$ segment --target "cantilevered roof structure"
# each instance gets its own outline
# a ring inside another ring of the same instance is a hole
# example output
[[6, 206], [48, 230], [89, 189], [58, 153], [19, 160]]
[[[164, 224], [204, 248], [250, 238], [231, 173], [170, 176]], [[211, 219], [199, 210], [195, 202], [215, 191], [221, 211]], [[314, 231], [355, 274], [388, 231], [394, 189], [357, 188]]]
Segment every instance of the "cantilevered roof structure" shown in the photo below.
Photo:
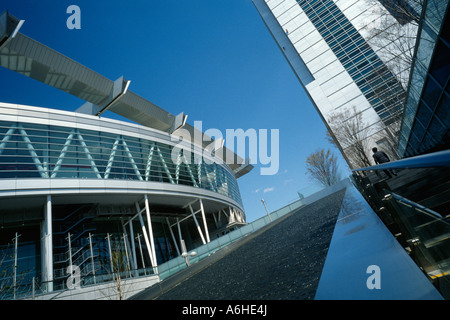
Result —
[[[76, 112], [99, 116], [108, 110], [144, 126], [172, 134], [177, 135], [176, 130], [182, 127], [190, 132], [192, 141], [204, 148], [212, 141], [193, 141], [197, 138], [205, 135], [186, 122], [187, 115], [183, 113], [176, 115], [170, 113], [135, 93], [129, 90], [130, 81], [122, 77], [114, 81], [105, 77], [85, 66], [19, 32], [24, 20], [20, 20], [6, 11], [0, 15], [0, 65], [4, 67], [63, 91], [86, 101]], [[222, 154], [225, 161], [235, 173], [237, 178], [249, 172], [254, 167], [249, 162], [223, 146], [223, 152], [216, 152]]]
[[[101, 287], [114, 280], [113, 252], [120, 251], [126, 264], [117, 269], [128, 268], [127, 276], [137, 291], [158, 280], [165, 269], [164, 262], [172, 270], [174, 260], [184, 262], [183, 254], [247, 224], [237, 179], [252, 169], [249, 161], [224, 148], [222, 138], [213, 141], [197, 128], [187, 125], [185, 113], [174, 115], [129, 90], [131, 82], [123, 77], [111, 80], [19, 32], [24, 22], [5, 12], [0, 15], [0, 66], [4, 67], [84, 100], [75, 112], [0, 102], [0, 256], [15, 234], [17, 252], [34, 248], [25, 263], [15, 264], [12, 259], [0, 265], [0, 273], [13, 274], [8, 271], [11, 267], [25, 276], [19, 288], [14, 285], [4, 297], [26, 297], [38, 278], [39, 296], [44, 299], [67, 296], [85, 299], [103, 299]], [[76, 291], [68, 279], [74, 266], [83, 271], [83, 279]], [[125, 121], [110, 119], [103, 115], [107, 111], [111, 111], [129, 120]], [[7, 279], [16, 283], [14, 276]], [[16, 242], [20, 234], [22, 243]]]

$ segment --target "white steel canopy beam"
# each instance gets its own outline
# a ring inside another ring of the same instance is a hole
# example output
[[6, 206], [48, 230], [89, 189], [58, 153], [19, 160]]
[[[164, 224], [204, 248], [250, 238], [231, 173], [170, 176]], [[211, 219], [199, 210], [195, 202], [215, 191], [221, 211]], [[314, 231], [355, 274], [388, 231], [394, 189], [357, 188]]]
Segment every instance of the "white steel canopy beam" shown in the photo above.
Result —
[[88, 147], [85, 142], [84, 139], [80, 133], [77, 133], [78, 139], [79, 137], [79, 142], [81, 145], [91, 165], [91, 167], [94, 171], [98, 179], [100, 179], [102, 178], [100, 173], [94, 160], [90, 152]]
[[21, 133], [23, 139], [26, 143], [27, 147], [38, 170], [42, 178], [48, 178], [48, 174], [45, 170], [36, 152], [33, 146], [31, 141], [28, 136], [25, 130], [21, 128], [19, 128], [19, 132]]
[[189, 205], [189, 207], [192, 213], [192, 216], [194, 220], [198, 231], [201, 238], [203, 244], [206, 244], [205, 239], [203, 235], [202, 231], [198, 222], [196, 218], [195, 213], [193, 210], [191, 205]]
[[104, 178], [107, 179], [108, 179], [110, 172], [112, 168], [112, 163], [113, 165], [115, 155], [117, 151], [118, 146], [120, 137], [117, 137], [113, 145], [113, 147], [109, 158], [105, 172]]
[[144, 195], [144, 199], [146, 212], [148, 225], [150, 240], [151, 247], [152, 251], [152, 255], [154, 263], [153, 267], [157, 267], [157, 262], [156, 255], [155, 244], [153, 235], [153, 231], [151, 219], [149, 206], [148, 197], [147, 195]]
[[137, 177], [142, 181], [143, 179], [141, 174], [131, 153], [130, 149], [129, 149], [127, 144], [125, 140], [123, 139], [122, 141], [124, 149], [125, 149], [126, 153], [129, 158], [134, 171]]
[[[114, 81], [103, 76], [89, 68], [46, 46], [18, 32], [22, 21], [12, 16], [5, 11], [0, 18], [5, 20], [6, 30], [0, 29], [0, 65], [11, 70], [46, 84], [82, 99], [87, 102], [79, 111], [87, 109], [86, 113], [101, 115], [104, 111], [108, 110], [142, 125], [176, 135], [177, 130], [182, 128], [190, 133], [191, 142], [206, 148], [212, 139], [201, 140], [195, 139], [198, 130], [191, 125], [186, 123], [186, 116], [183, 112], [177, 115], [172, 114], [140, 96], [128, 90], [129, 82], [122, 77]], [[232, 170], [239, 168], [244, 161], [231, 150], [224, 148], [224, 159]], [[14, 63], [19, 60], [27, 62], [23, 64]]]
[[66, 140], [59, 156], [52, 173], [51, 178], [55, 178], [61, 166], [70, 145], [72, 141], [73, 137], [75, 133], [75, 129], [73, 130], [72, 130]]
[[199, 199], [200, 207], [202, 215], [204, 227], [205, 230], [206, 240], [209, 244], [210, 241], [209, 232], [208, 230], [207, 223], [205, 215], [204, 207], [203, 204], [202, 199]]
[[23, 140], [26, 144], [27, 148], [36, 167], [39, 173], [42, 178], [48, 178], [48, 173], [43, 166], [41, 160], [40, 162], [39, 157], [36, 152], [31, 141], [28, 137], [27, 133], [24, 129], [20, 127], [16, 127], [16, 125], [13, 125], [7, 132], [4, 137], [0, 143], [0, 154], [2, 154], [5, 147], [10, 140], [13, 134], [16, 130], [18, 130]]
[[155, 147], [155, 143], [153, 142], [150, 149], [149, 154], [147, 161], [145, 175], [145, 181], [148, 181], [150, 177], [151, 169], [151, 165], [153, 157], [153, 155]]
[[[209, 231], [207, 225], [207, 223], [203, 204], [202, 199], [198, 199], [199, 206], [200, 206], [199, 210], [195, 211], [195, 213], [192, 207], [192, 203], [188, 204], [188, 206], [191, 212], [191, 216], [192, 216], [194, 220], [201, 238], [204, 245], [205, 244], [210, 242]], [[196, 214], [200, 212], [202, 216], [204, 230], [206, 238], [204, 236], [197, 219]]]
[[131, 218], [129, 221], [129, 226], [131, 243], [132, 257], [133, 269], [136, 270], [137, 270], [137, 261], [136, 250], [134, 233], [133, 222]]
[[26, 20], [20, 20], [9, 14], [7, 10], [0, 15], [0, 48], [7, 43], [8, 40], [11, 39], [15, 38], [19, 30], [25, 21]]
[[84, 139], [80, 133], [75, 129], [73, 129], [68, 136], [65, 142], [52, 173], [51, 178], [55, 178], [60, 169], [63, 162], [70, 146], [75, 136], [77, 137], [80, 144], [91, 166], [91, 168], [95, 173], [98, 179], [102, 178], [100, 173], [94, 160]]
[[140, 208], [138, 203], [136, 202], [135, 204], [137, 209], [140, 222], [142, 231], [144, 236], [144, 238], [146, 245], [149, 257], [150, 260], [153, 267], [155, 266], [155, 264], [153, 260], [153, 256], [151, 247], [149, 239], [147, 232], [142, 216]]
[[0, 143], [0, 155], [2, 154], [4, 149], [6, 145], [9, 141], [16, 128], [16, 126], [14, 125], [10, 128], [9, 128], [5, 135]]
[[156, 145], [156, 149], [159, 157], [164, 169], [166, 174], [170, 181], [170, 183], [175, 184], [175, 181], [174, 181], [169, 169], [165, 160], [163, 156], [159, 147], [157, 146]]
[[171, 226], [168, 218], [166, 216], [166, 221], [169, 228], [170, 233], [172, 237], [172, 239], [174, 243], [176, 250], [179, 256], [180, 254], [181, 256], [181, 252], [180, 251], [175, 237]]
[[188, 172], [193, 183], [195, 187], [198, 187], [198, 184], [196, 180], [192, 171], [191, 165], [190, 167], [188, 160], [187, 162], [185, 155], [183, 153], [183, 158], [185, 162], [186, 166], [188, 170]]

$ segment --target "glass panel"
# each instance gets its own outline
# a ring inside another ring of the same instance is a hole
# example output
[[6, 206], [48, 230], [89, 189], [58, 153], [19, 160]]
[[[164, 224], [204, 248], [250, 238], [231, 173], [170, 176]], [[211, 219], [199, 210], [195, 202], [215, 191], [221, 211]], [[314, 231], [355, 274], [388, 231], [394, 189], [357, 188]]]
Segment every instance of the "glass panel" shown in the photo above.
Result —
[[427, 3], [426, 9], [425, 16], [426, 21], [430, 23], [435, 29], [435, 30], [439, 31], [441, 28], [442, 21], [445, 14], [447, 5], [448, 5], [448, 1], [436, 0], [428, 0]]
[[447, 129], [450, 127], [450, 107], [449, 109], [450, 103], [450, 96], [445, 93], [444, 92], [442, 99], [437, 108], [435, 112], [437, 117], [446, 125]]
[[410, 249], [417, 252], [413, 256], [426, 273], [432, 278], [438, 278], [450, 273], [450, 224], [443, 219], [441, 215], [418, 204], [394, 194], [387, 199], [395, 218], [399, 223], [402, 229], [403, 237], [404, 235], [410, 245]]
[[418, 100], [422, 91], [426, 76], [426, 71], [422, 65], [419, 61], [416, 61], [415, 68], [414, 66], [413, 73], [411, 82], [410, 97], [413, 95], [415, 96], [415, 100]]
[[433, 75], [442, 86], [444, 86], [448, 79], [450, 72], [450, 61], [448, 57], [450, 57], [450, 48], [441, 40], [439, 40], [436, 49], [434, 57], [433, 62], [430, 69], [431, 74]]
[[[196, 186], [222, 194], [232, 198], [242, 204], [236, 180], [231, 172], [216, 163], [210, 164], [195, 164], [193, 152], [191, 156], [191, 164], [177, 164], [172, 161], [172, 146], [132, 137], [89, 130], [24, 123], [15, 128], [11, 122], [0, 121], [0, 141], [4, 139], [5, 134], [10, 134], [8, 141], [1, 145], [0, 156], [0, 178], [17, 178], [40, 177], [48, 169], [50, 178], [74, 178], [103, 179], [144, 180], [168, 183], [176, 183], [191, 186]], [[149, 160], [150, 150], [153, 146], [153, 155]], [[37, 166], [41, 166], [40, 173]], [[149, 176], [146, 180], [146, 171]]]
[[416, 132], [412, 131], [410, 136], [409, 143], [410, 147], [414, 149], [415, 150], [417, 150], [420, 143], [420, 142], [415, 134], [415, 133]]
[[428, 125], [433, 115], [432, 111], [429, 109], [425, 103], [421, 102], [418, 109], [416, 119], [420, 119], [418, 120], [422, 123], [425, 128], [429, 126]]
[[436, 140], [433, 138], [432, 134], [428, 132], [425, 136], [423, 141], [422, 144], [422, 150], [425, 151], [430, 149], [436, 146], [437, 144]]
[[443, 136], [447, 131], [447, 128], [445, 127], [444, 126], [438, 118], [434, 117], [433, 118], [433, 119], [428, 130], [430, 133], [436, 140], [441, 141], [441, 140]]
[[417, 58], [424, 66], [428, 66], [430, 62], [437, 39], [437, 34], [424, 22], [419, 42], [420, 41], [417, 52]]
[[423, 99], [430, 108], [432, 110], [434, 110], [441, 94], [443, 90], [431, 77], [428, 77], [428, 78], [425, 85], [423, 93]]

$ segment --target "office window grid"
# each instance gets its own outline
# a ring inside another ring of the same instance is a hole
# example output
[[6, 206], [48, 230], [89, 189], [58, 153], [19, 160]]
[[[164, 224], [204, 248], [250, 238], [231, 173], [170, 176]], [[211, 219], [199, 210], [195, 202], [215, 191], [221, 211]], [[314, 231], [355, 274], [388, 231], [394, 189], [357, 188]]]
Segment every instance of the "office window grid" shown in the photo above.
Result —
[[441, 86], [434, 81], [432, 74], [428, 74], [427, 83], [434, 82], [438, 87], [438, 92], [433, 90], [432, 95], [429, 95], [428, 88], [430, 91], [430, 86], [425, 86], [422, 98], [421, 97], [410, 133], [409, 142], [400, 144], [405, 150], [405, 156], [412, 156], [426, 152], [428, 150], [449, 142], [448, 131], [450, 127], [450, 114], [448, 110], [450, 103], [450, 93]]
[[151, 181], [192, 186], [209, 190], [222, 194], [242, 203], [237, 183], [232, 171], [214, 162], [208, 162], [195, 163], [194, 152], [190, 154], [191, 160], [187, 159], [182, 152], [178, 153], [176, 162], [172, 161], [172, 154], [173, 146], [159, 142], [128, 136], [97, 131], [58, 126], [0, 121], [0, 179], [23, 178], [46, 178], [53, 179], [64, 178], [87, 179], [105, 179]]
[[412, 70], [412, 75], [409, 86], [409, 94], [402, 125], [399, 143], [399, 153], [407, 157], [447, 147], [450, 143], [450, 78], [449, 74], [450, 64], [448, 58], [450, 51], [450, 37], [448, 31], [450, 23], [450, 19], [443, 20], [448, 3], [432, 0], [427, 2], [425, 14], [422, 22], [422, 29], [418, 41], [417, 49]]
[[396, 79], [385, 65], [332, 0], [298, 0], [297, 2], [334, 53], [368, 100], [383, 121], [387, 124], [398, 121], [402, 113], [405, 94], [404, 90]]

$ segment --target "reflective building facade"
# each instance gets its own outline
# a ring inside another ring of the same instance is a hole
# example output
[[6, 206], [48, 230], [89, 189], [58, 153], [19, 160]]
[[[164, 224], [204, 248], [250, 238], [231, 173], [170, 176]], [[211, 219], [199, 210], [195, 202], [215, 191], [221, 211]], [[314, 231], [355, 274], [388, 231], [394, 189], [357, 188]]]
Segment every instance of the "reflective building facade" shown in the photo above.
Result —
[[[2, 116], [2, 120], [11, 119], [10, 112], [35, 114], [40, 118], [47, 115], [50, 123], [54, 123], [49, 119], [65, 118], [64, 126], [59, 122], [51, 124], [36, 123], [36, 117], [20, 117], [21, 122], [11, 121], [0, 121], [1, 142], [0, 147], [0, 179], [51, 179], [75, 179], [118, 180], [167, 183], [173, 185], [183, 185], [211, 191], [231, 199], [241, 207], [242, 202], [234, 174], [230, 168], [212, 161], [196, 163], [192, 152], [188, 162], [180, 149], [177, 155], [178, 162], [172, 162], [172, 152], [178, 152], [169, 137], [151, 131], [145, 132], [145, 128], [140, 128], [133, 134], [132, 128], [128, 131], [123, 129], [129, 124], [115, 124], [104, 126], [108, 120], [103, 119], [99, 122], [92, 120], [80, 127], [84, 120], [81, 114], [54, 114], [53, 110], [21, 106], [21, 107], [4, 105], [1, 110], [6, 111]], [[7, 190], [5, 183], [2, 190]], [[46, 182], [38, 182], [43, 186]]]
[[[373, 31], [386, 25], [399, 32], [414, 32], [414, 27], [405, 17], [392, 15], [390, 11], [391, 7], [382, 1], [328, 0], [252, 0], [265, 23], [308, 94], [333, 137], [333, 131], [330, 125], [330, 119], [349, 110], [352, 118], [357, 114], [361, 117], [361, 131], [364, 130], [370, 147], [378, 145], [387, 150], [380, 135], [387, 127], [394, 136], [402, 116], [406, 89], [405, 81], [409, 68], [408, 63], [398, 57], [389, 56], [396, 41], [381, 37]], [[351, 146], [342, 139], [335, 137], [340, 148], [348, 161], [349, 155], [347, 151]], [[415, 43], [407, 43], [408, 48], [413, 48]]]
[[450, 145], [449, 129], [450, 125], [450, 90], [449, 86], [450, 64], [450, 21], [448, 12], [450, 4], [446, 1], [429, 0], [425, 2], [418, 39], [413, 62], [404, 117], [401, 130], [399, 146], [399, 151], [403, 156], [407, 157], [444, 149], [449, 149]]

